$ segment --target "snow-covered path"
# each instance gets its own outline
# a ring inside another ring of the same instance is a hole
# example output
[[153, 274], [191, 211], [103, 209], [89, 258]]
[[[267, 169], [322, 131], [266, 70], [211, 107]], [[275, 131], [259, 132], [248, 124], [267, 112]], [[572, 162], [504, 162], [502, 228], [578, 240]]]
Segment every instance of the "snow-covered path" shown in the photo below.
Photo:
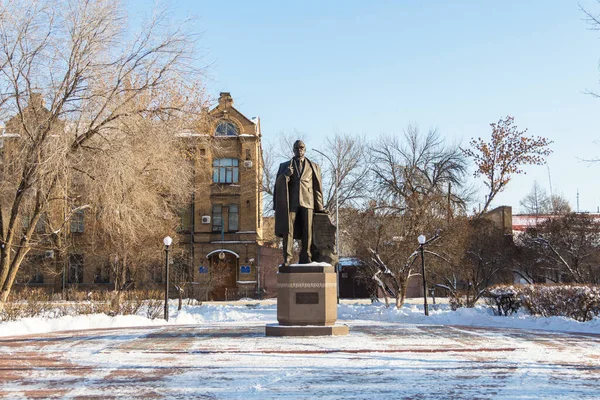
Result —
[[440, 398], [598, 398], [600, 391], [600, 335], [591, 334], [441, 325], [356, 319], [344, 321], [351, 329], [350, 335], [342, 337], [277, 338], [264, 336], [265, 321], [259, 319], [252, 321], [223, 321], [189, 325], [138, 327], [50, 333], [43, 335], [0, 338], [0, 392], [7, 398], [56, 397], [63, 398], [122, 398], [309, 399]]

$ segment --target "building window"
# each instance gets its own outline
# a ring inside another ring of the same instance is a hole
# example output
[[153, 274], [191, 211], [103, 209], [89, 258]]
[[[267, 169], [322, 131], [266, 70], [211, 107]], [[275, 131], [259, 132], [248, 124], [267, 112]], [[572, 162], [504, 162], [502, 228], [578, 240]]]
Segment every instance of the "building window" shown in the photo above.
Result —
[[27, 283], [30, 284], [44, 284], [44, 276], [42, 271], [44, 262], [47, 256], [43, 255], [36, 255], [31, 257], [28, 261], [29, 261], [28, 265], [30, 268], [31, 277]]
[[222, 229], [225, 232], [234, 232], [239, 230], [239, 208], [237, 204], [230, 204], [225, 206], [221, 205], [213, 205], [212, 212], [212, 232], [221, 232]]
[[[38, 233], [44, 233], [46, 230], [46, 226], [48, 225], [47, 220], [47, 215], [43, 212], [38, 220], [35, 227], [35, 232]], [[31, 222], [28, 222], [28, 227], [30, 223]]]
[[212, 212], [212, 230], [220, 232], [225, 227], [222, 227], [223, 222], [222, 207], [221, 205], [213, 205]]
[[82, 210], [76, 210], [71, 216], [70, 225], [70, 229], [71, 233], [83, 233], [84, 231], [84, 211]]
[[94, 278], [94, 283], [99, 284], [106, 284], [110, 283], [110, 265], [111, 264], [107, 263], [102, 266], [97, 267], [96, 270]]
[[239, 230], [238, 225], [239, 217], [238, 210], [238, 206], [234, 204], [230, 204], [229, 207], [228, 229], [228, 231], [237, 231]]
[[178, 213], [179, 219], [179, 224], [177, 228], [177, 232], [189, 232], [193, 229], [192, 224], [192, 206], [191, 204], [186, 207], [180, 209]]
[[74, 284], [83, 283], [83, 254], [69, 254], [69, 263], [68, 278], [67, 283]]
[[221, 159], [215, 159], [213, 162], [213, 182], [218, 183], [239, 183], [239, 160], [232, 158], [223, 158]]
[[235, 124], [232, 123], [228, 121], [220, 121], [217, 125], [215, 132], [215, 136], [237, 136], [238, 134], [238, 130]]

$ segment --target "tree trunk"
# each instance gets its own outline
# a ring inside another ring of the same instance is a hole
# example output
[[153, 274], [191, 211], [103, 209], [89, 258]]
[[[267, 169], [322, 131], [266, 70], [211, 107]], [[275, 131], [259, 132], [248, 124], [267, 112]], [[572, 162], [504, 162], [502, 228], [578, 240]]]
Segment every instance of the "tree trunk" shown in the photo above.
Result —
[[407, 281], [402, 281], [399, 286], [399, 289], [396, 294], [396, 308], [400, 308], [404, 306], [407, 286]]
[[389, 308], [389, 298], [387, 293], [385, 289], [382, 289], [385, 302], [386, 308]]

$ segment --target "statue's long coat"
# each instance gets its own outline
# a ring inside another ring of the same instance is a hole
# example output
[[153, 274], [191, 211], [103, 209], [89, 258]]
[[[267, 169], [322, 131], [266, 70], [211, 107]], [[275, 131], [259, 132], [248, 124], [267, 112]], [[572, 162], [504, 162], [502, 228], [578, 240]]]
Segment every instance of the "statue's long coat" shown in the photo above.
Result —
[[[291, 160], [280, 164], [275, 183], [273, 195], [273, 202], [275, 213], [275, 236], [282, 237], [289, 233], [289, 203], [288, 182], [290, 178], [284, 174], [285, 170], [290, 166]], [[312, 171], [312, 185], [309, 185], [310, 181], [300, 179], [300, 191], [299, 196], [300, 202], [300, 206], [313, 209], [316, 212], [323, 212], [323, 201], [321, 171], [318, 165], [305, 158]], [[296, 228], [294, 231], [294, 238], [300, 239], [301, 232]]]

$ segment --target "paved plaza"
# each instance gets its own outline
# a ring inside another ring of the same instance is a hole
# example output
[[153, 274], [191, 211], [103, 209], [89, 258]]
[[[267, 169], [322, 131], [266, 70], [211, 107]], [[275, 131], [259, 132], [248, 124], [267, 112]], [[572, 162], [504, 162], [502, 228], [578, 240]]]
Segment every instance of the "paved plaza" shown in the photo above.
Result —
[[598, 398], [600, 394], [600, 335], [453, 326], [386, 323], [372, 324], [368, 321], [348, 321], [351, 335], [340, 337], [264, 337], [265, 322], [224, 322], [218, 324], [109, 329], [52, 333], [39, 336], [6, 337], [0, 339], [0, 393], [5, 398], [168, 398], [245, 399], [350, 398], [363, 399], [386, 398]]

